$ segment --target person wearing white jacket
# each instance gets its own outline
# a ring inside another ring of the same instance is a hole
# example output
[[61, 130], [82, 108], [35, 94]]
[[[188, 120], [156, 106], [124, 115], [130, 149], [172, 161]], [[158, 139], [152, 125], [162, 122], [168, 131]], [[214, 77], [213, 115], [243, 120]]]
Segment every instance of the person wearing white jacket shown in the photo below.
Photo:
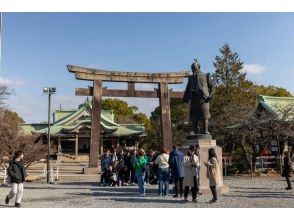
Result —
[[184, 167], [185, 171], [184, 184], [184, 201], [187, 202], [188, 202], [188, 196], [190, 188], [191, 188], [192, 197], [192, 201], [196, 203], [197, 203], [197, 194], [199, 190], [197, 178], [196, 173], [196, 168], [197, 170], [200, 166], [199, 158], [198, 157], [195, 153], [195, 148], [194, 146], [190, 146], [187, 154], [184, 158]]
[[168, 160], [169, 162], [169, 152], [167, 148], [163, 148], [160, 155], [159, 154], [154, 163], [157, 165], [158, 165], [158, 174], [159, 184], [158, 193], [160, 196], [164, 196], [168, 195], [169, 191], [169, 165]]

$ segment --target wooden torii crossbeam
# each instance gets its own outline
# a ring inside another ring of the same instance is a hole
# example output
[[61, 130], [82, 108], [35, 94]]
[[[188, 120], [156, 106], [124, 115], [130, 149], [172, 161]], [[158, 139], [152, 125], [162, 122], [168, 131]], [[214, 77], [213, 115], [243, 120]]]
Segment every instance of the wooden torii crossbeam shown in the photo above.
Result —
[[[76, 88], [76, 95], [83, 96], [93, 96], [92, 103], [92, 114], [91, 137], [90, 146], [89, 167], [98, 167], [98, 157], [100, 146], [100, 132], [101, 106], [102, 96], [121, 97], [130, 97], [153, 98], [159, 98], [159, 100], [161, 111], [161, 129], [163, 140], [163, 145], [171, 149], [172, 143], [171, 123], [170, 116], [170, 98], [183, 98], [183, 91], [173, 91], [168, 89], [168, 84], [178, 84], [183, 83], [184, 78], [191, 74], [187, 71], [164, 73], [127, 72], [103, 70], [79, 67], [70, 65], [67, 65], [68, 71], [74, 73], [76, 79], [93, 81], [93, 87], [85, 88]], [[103, 81], [110, 82], [128, 82], [128, 90], [119, 90], [103, 88], [102, 85]], [[158, 88], [153, 91], [135, 90], [135, 83], [158, 83]]]

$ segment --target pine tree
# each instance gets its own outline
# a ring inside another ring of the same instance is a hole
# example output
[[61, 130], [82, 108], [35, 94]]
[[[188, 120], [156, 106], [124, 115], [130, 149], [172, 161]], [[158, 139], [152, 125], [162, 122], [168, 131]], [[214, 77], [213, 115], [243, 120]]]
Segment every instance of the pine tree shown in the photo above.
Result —
[[220, 49], [219, 50], [222, 56], [216, 56], [215, 61], [213, 64], [216, 69], [214, 76], [214, 80], [217, 86], [223, 85], [226, 89], [228, 93], [232, 87], [239, 86], [241, 82], [245, 81], [246, 75], [246, 73], [242, 71], [243, 67], [243, 62], [241, 62], [237, 53], [233, 53], [229, 45], [230, 44], [226, 44]]

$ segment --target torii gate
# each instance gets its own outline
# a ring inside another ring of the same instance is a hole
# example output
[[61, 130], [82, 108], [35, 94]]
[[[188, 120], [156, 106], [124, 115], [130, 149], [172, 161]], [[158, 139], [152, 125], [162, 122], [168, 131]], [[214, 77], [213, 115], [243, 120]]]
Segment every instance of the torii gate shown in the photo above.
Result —
[[[190, 75], [188, 71], [161, 73], [126, 72], [94, 69], [67, 65], [68, 71], [74, 73], [76, 79], [93, 81], [93, 87], [85, 88], [76, 88], [75, 94], [79, 96], [92, 96], [92, 114], [91, 135], [90, 146], [89, 167], [98, 167], [98, 157], [100, 146], [100, 132], [101, 108], [102, 96], [121, 97], [130, 97], [153, 98], [159, 98], [159, 100], [161, 111], [161, 131], [163, 139], [163, 145], [166, 147], [171, 148], [172, 144], [172, 138], [170, 114], [170, 98], [183, 98], [183, 91], [173, 91], [168, 89], [168, 84], [178, 84], [183, 83], [184, 78]], [[128, 82], [128, 90], [113, 90], [102, 87], [103, 81], [110, 82]], [[158, 88], [153, 91], [135, 90], [135, 83], [158, 83]]]

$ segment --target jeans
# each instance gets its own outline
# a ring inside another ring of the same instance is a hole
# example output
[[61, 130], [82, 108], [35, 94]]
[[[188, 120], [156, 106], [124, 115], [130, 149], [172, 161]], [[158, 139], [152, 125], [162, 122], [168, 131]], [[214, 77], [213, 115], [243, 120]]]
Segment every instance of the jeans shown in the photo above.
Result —
[[149, 165], [146, 166], [145, 177], [145, 182], [148, 183], [149, 183], [150, 179], [151, 171], [151, 166]]
[[168, 195], [169, 191], [169, 168], [159, 168], [158, 171], [159, 186], [158, 193], [160, 195]]
[[135, 172], [135, 173], [138, 183], [139, 189], [139, 193], [142, 195], [146, 194], [145, 193], [145, 187], [144, 182], [145, 176], [145, 172], [140, 172], [139, 171]]
[[21, 201], [23, 193], [23, 183], [13, 183], [12, 186], [11, 190], [8, 195], [7, 197], [10, 199], [14, 199], [13, 198], [16, 194], [16, 198], [15, 203], [21, 203]]
[[178, 178], [174, 178], [175, 186], [175, 194], [177, 197], [180, 193], [181, 197], [183, 194], [183, 183], [184, 177], [180, 177]]

